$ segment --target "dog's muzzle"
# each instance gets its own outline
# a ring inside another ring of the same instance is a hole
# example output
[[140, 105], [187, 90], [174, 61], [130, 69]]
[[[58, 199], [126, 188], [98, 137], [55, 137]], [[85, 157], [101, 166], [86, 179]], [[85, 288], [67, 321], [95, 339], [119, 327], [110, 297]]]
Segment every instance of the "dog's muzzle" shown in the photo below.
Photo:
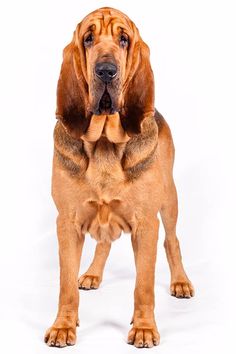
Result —
[[95, 70], [96, 76], [106, 84], [110, 83], [116, 76], [117, 74], [117, 68], [115, 64], [107, 62], [96, 63]]

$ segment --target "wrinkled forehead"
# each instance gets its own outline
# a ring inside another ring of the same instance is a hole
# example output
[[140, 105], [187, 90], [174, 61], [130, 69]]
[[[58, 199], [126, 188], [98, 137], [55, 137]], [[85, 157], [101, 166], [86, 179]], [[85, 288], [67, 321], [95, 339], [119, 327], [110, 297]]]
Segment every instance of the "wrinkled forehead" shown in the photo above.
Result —
[[80, 32], [82, 34], [88, 31], [92, 30], [95, 34], [102, 35], [114, 35], [118, 33], [123, 31], [130, 35], [134, 34], [135, 27], [131, 20], [127, 16], [120, 12], [116, 10], [109, 9], [107, 10], [98, 10], [88, 15], [84, 19], [81, 23]]

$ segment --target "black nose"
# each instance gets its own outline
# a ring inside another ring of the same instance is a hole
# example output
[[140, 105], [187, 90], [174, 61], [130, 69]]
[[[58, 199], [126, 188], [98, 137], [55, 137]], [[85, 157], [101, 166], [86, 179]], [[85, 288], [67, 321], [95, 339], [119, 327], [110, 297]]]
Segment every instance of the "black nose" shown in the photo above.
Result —
[[97, 63], [95, 67], [95, 72], [98, 78], [99, 77], [104, 83], [108, 83], [112, 81], [117, 74], [117, 68], [114, 64], [106, 62], [101, 62], [103, 63]]

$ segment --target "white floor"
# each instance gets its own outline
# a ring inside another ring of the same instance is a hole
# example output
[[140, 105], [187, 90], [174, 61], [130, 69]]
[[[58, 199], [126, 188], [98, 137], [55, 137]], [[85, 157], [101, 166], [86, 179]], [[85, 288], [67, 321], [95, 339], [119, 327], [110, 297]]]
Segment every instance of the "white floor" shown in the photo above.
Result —
[[[175, 353], [188, 354], [210, 353], [219, 354], [225, 353], [229, 354], [234, 352], [233, 321], [235, 310], [232, 306], [233, 300], [232, 288], [227, 279], [220, 274], [228, 274], [224, 269], [220, 269], [212, 261], [202, 261], [197, 264], [187, 264], [186, 268], [196, 289], [196, 296], [192, 299], [177, 299], [169, 295], [168, 288], [169, 274], [162, 247], [159, 247], [156, 282], [156, 317], [161, 339], [160, 346], [150, 349], [142, 349], [146, 351], [171, 354]], [[35, 247], [36, 254], [26, 253], [24, 263], [28, 257], [29, 268], [25, 267], [23, 274], [20, 265], [15, 271], [17, 275], [13, 284], [6, 280], [1, 283], [1, 291], [2, 303], [0, 327], [2, 353], [17, 353], [21, 351], [32, 354], [50, 353], [60, 349], [48, 348], [43, 341], [44, 330], [51, 325], [56, 314], [58, 295], [58, 269], [55, 238], [50, 235], [41, 240]], [[139, 350], [125, 343], [127, 334], [130, 327], [129, 323], [132, 314], [134, 281], [135, 277], [131, 248], [128, 252], [123, 250], [129, 246], [128, 236], [124, 235], [114, 245], [105, 271], [104, 280], [100, 289], [92, 291], [81, 291], [80, 316], [81, 325], [77, 330], [77, 344], [73, 347], [68, 347], [60, 350], [67, 352], [92, 353], [133, 353]], [[82, 265], [82, 272], [86, 268], [91, 257], [94, 244], [92, 240], [87, 240]], [[45, 258], [42, 257], [42, 248], [51, 247], [51, 257], [46, 254]], [[37, 256], [37, 250], [41, 255], [41, 260]]]

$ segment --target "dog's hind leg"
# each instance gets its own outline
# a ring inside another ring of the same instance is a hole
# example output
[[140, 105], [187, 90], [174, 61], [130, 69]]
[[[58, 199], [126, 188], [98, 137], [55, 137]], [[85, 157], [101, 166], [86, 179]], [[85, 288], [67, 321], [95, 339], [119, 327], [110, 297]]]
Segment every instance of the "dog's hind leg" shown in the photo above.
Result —
[[180, 247], [178, 239], [176, 235], [176, 227], [178, 212], [178, 207], [177, 194], [175, 186], [173, 179], [171, 179], [166, 187], [166, 197], [162, 207], [160, 211], [166, 235], [164, 245], [166, 251], [167, 259], [169, 264], [171, 275], [171, 283], [170, 287], [171, 295], [175, 296], [179, 298], [189, 298], [194, 295], [194, 290], [193, 286], [187, 276], [183, 267], [181, 254]]
[[86, 272], [79, 278], [78, 283], [80, 289], [88, 290], [93, 289], [97, 289], [102, 281], [103, 273], [106, 261], [110, 252], [111, 244], [110, 242], [99, 242], [97, 244], [93, 260], [90, 266]]

